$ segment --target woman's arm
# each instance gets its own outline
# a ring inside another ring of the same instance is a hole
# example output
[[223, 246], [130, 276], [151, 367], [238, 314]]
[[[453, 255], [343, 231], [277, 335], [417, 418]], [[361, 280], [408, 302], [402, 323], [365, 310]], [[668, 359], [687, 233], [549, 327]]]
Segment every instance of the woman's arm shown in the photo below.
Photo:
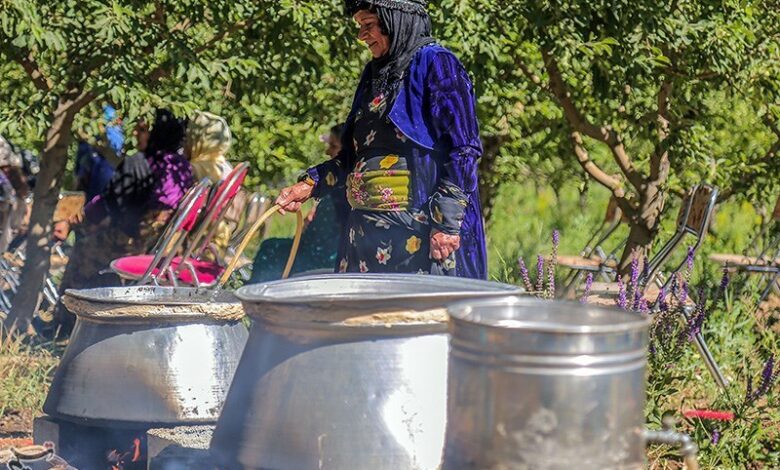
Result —
[[[453, 55], [446, 53], [439, 53], [433, 61], [428, 72], [426, 82], [429, 93], [431, 117], [438, 146], [445, 150], [443, 173], [436, 190], [429, 201], [429, 208], [434, 235], [438, 232], [452, 236], [459, 235], [465, 209], [478, 185], [477, 164], [482, 152], [475, 106], [475, 99], [472, 84], [465, 69]], [[432, 236], [432, 252], [436, 251], [436, 247]]]

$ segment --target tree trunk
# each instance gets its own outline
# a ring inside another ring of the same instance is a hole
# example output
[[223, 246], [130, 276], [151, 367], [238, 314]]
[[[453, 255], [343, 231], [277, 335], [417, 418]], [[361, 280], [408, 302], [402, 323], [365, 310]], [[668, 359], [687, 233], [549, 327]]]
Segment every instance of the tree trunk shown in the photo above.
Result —
[[75, 115], [79, 109], [71, 98], [60, 98], [57, 108], [53, 112], [41, 160], [41, 165], [34, 191], [34, 200], [27, 237], [26, 260], [21, 273], [20, 287], [13, 301], [13, 306], [6, 323], [22, 332], [27, 331], [31, 320], [40, 303], [43, 283], [50, 266], [50, 237], [53, 215], [57, 202], [67, 161], [67, 152], [71, 139], [71, 128]]
[[483, 217], [486, 223], [490, 220], [496, 196], [500, 188], [496, 174], [496, 163], [500, 147], [506, 138], [502, 136], [487, 135], [489, 136], [483, 136], [483, 154], [479, 162], [479, 190]]
[[634, 214], [629, 216], [630, 229], [626, 245], [622, 254], [619, 266], [620, 275], [625, 276], [630, 274], [630, 268], [633, 257], [638, 257], [641, 263], [645, 256], [649, 257], [652, 244], [658, 232], [660, 217], [663, 208], [665, 197], [658, 184], [645, 184], [638, 195], [640, 203]]

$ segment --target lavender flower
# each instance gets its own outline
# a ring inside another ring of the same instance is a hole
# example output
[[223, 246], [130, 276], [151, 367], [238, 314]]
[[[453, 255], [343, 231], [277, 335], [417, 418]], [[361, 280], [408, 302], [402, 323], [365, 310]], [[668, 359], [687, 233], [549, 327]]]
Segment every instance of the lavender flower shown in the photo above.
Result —
[[685, 305], [686, 302], [688, 298], [689, 290], [689, 285], [687, 280], [682, 280], [681, 285], [681, 287], [679, 295], [679, 301], [680, 305]]
[[560, 239], [560, 235], [558, 230], [553, 230], [552, 235], [552, 250], [550, 262], [548, 268], [548, 291], [546, 297], [553, 298], [555, 294], [555, 271], [557, 260], [557, 256], [559, 243]]
[[626, 288], [622, 280], [622, 276], [618, 276], [617, 280], [618, 284], [618, 294], [617, 305], [621, 308], [625, 310], [627, 309], [627, 295]]
[[527, 268], [522, 257], [518, 257], [518, 262], [520, 274], [526, 290], [529, 293], [533, 291], [533, 286], [530, 280], [529, 273]]
[[723, 268], [723, 273], [719, 287], [719, 292], [724, 292], [728, 286], [730, 281], [730, 280], [727, 269]]
[[[660, 312], [667, 312], [669, 308], [668, 304], [666, 301], [666, 288], [662, 287], [657, 300], [658, 307]], [[673, 284], [674, 286], [674, 281]]]
[[639, 288], [639, 262], [638, 257], [634, 256], [631, 263], [630, 291], [632, 295], [632, 310], [637, 311], [639, 308], [639, 303], [641, 296], [641, 292]]
[[696, 305], [695, 310], [688, 323], [688, 339], [691, 340], [696, 336], [701, 333], [701, 330], [708, 313], [706, 309], [706, 303], [707, 301], [704, 289], [700, 287], [698, 294], [699, 301]]
[[694, 263], [694, 257], [695, 253], [693, 247], [688, 247], [686, 261], [687, 273], [689, 277], [691, 275], [689, 274], [693, 271]]
[[773, 374], [774, 368], [774, 356], [770, 354], [770, 356], [765, 363], [761, 376], [761, 380], [757, 389], [756, 390], [756, 398], [760, 397], [767, 393], [771, 387], [774, 381], [777, 376]]
[[591, 288], [592, 288], [593, 278], [593, 273], [588, 273], [586, 277], [585, 283], [585, 287], [583, 295], [580, 299], [580, 302], [584, 304], [585, 303], [587, 302], [587, 298], [590, 294]]
[[542, 255], [537, 255], [537, 260], [536, 271], [537, 275], [536, 280], [536, 292], [541, 292], [543, 288], [544, 278], [544, 260]]
[[774, 356], [772, 354], [766, 361], [762, 370], [761, 379], [757, 388], [753, 391], [752, 378], [748, 378], [746, 397], [746, 402], [753, 402], [767, 393], [779, 375], [774, 373]]
[[721, 435], [720, 431], [718, 429], [714, 429], [712, 432], [711, 437], [711, 443], [716, 446], [719, 442]]
[[650, 310], [647, 300], [645, 298], [641, 298], [638, 303], [638, 308], [637, 310], [641, 313], [645, 314], [649, 314]]

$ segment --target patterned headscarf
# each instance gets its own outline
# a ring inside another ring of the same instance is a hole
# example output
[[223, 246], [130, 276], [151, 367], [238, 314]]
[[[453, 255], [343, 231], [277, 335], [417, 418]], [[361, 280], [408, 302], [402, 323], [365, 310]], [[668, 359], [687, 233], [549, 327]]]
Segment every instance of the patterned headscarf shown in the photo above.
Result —
[[372, 89], [371, 93], [375, 96], [382, 94], [386, 97], [389, 104], [393, 102], [399, 90], [401, 83], [414, 55], [422, 47], [435, 41], [431, 36], [431, 21], [425, 9], [423, 0], [371, 0], [358, 2], [347, 0], [347, 12], [353, 14], [360, 10], [366, 9], [378, 15], [383, 32], [390, 37], [390, 48], [387, 54], [379, 58], [373, 59], [370, 64]]
[[212, 113], [200, 111], [187, 125], [185, 144], [189, 152], [191, 164], [197, 180], [207, 177], [214, 182], [221, 180], [225, 175], [226, 170], [229, 171], [229, 165], [225, 157], [232, 143], [232, 134], [225, 119]]

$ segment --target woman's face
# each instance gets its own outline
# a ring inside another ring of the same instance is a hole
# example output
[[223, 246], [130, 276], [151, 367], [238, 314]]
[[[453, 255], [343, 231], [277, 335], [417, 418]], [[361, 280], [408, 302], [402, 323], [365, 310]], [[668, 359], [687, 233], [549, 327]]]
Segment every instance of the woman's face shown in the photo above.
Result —
[[358, 35], [358, 39], [366, 43], [374, 58], [378, 58], [384, 56], [390, 50], [390, 38], [382, 32], [379, 18], [376, 14], [366, 10], [359, 10], [353, 17], [360, 27]]
[[145, 121], [140, 121], [136, 126], [134, 130], [134, 134], [137, 140], [137, 147], [139, 151], [145, 151], [148, 145], [149, 137], [149, 130], [148, 125]]
[[328, 146], [326, 150], [326, 154], [332, 158], [335, 158], [341, 150], [341, 142], [340, 137], [332, 133], [331, 133], [328, 140]]

